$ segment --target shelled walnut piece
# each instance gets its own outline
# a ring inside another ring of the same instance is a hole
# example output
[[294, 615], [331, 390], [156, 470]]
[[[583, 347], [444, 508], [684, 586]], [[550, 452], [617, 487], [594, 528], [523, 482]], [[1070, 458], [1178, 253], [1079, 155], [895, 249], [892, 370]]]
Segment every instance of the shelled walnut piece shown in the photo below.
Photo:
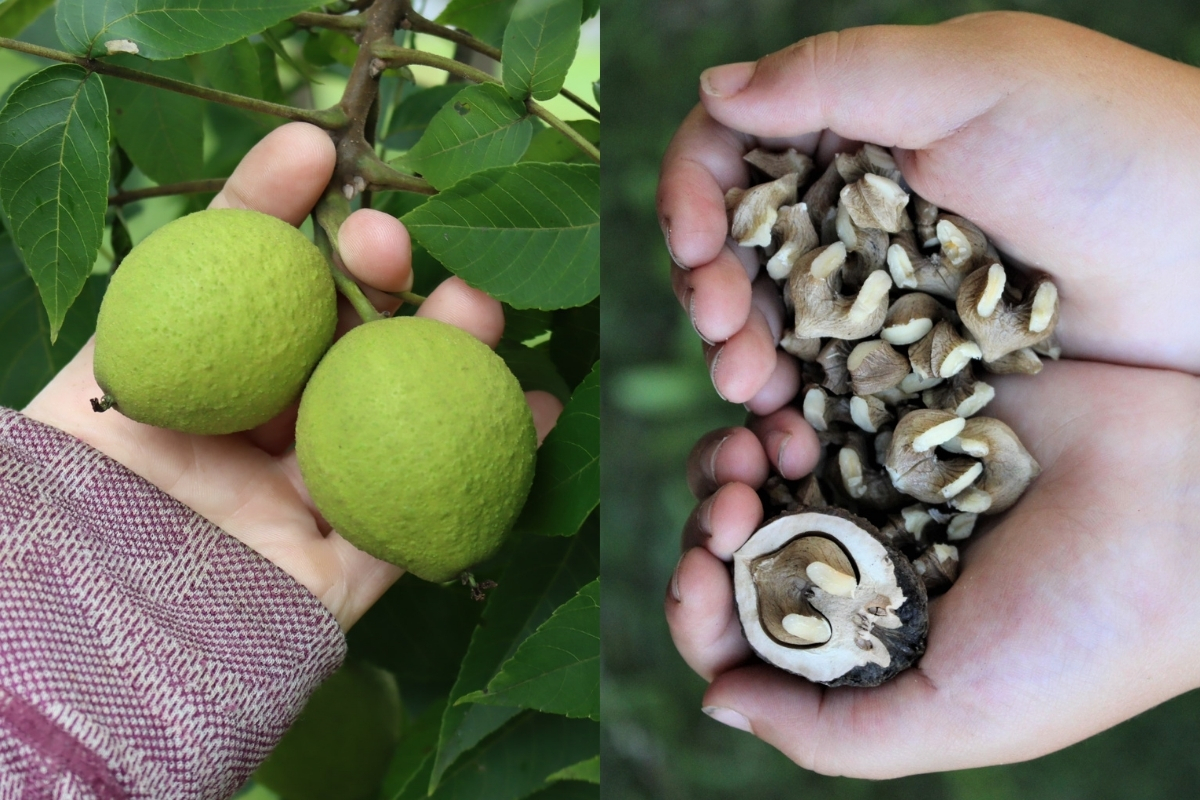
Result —
[[[735, 579], [743, 582], [753, 574], [756, 588], [737, 587], [739, 611], [748, 639], [766, 660], [820, 682], [871, 685], [895, 674], [896, 658], [867, 670], [852, 634], [863, 622], [832, 599], [807, 570], [816, 560], [862, 583], [862, 557], [869, 561], [879, 553], [861, 545], [863, 531], [881, 545], [897, 571], [913, 575], [921, 590], [919, 643], [906, 642], [914, 661], [924, 647], [924, 594], [945, 591], [958, 575], [957, 543], [969, 537], [980, 514], [997, 514], [1012, 506], [1041, 469], [1008, 425], [980, 415], [996, 393], [980, 376], [983, 372], [1037, 374], [1045, 357], [1057, 359], [1058, 290], [1048, 276], [1023, 274], [1006, 266], [981, 228], [911, 193], [887, 150], [868, 144], [855, 154], [840, 154], [821, 172], [799, 154], [756, 150], [745, 157], [771, 180], [727, 195], [733, 237], [743, 246], [754, 247], [794, 316], [780, 346], [801, 360], [805, 385], [794, 403], [817, 432], [824, 452], [812, 476], [800, 487], [773, 477], [764, 505], [785, 515], [756, 532], [735, 556]], [[764, 551], [760, 536], [799, 515], [815, 526], [816, 514], [842, 520], [813, 528], [828, 546], [797, 545], [804, 558], [786, 558]], [[742, 575], [736, 564], [755, 557], [756, 567]], [[831, 678], [826, 666], [846, 664], [847, 672]], [[831, 546], [850, 560], [839, 564]], [[808, 558], [823, 547], [826, 558]]]
[[882, 542], [869, 522], [833, 508], [782, 515], [762, 528], [734, 555], [734, 584], [740, 619], [751, 647], [766, 660], [796, 674], [829, 685], [876, 686], [911, 665], [923, 652], [928, 617], [926, 591], [910, 561]]

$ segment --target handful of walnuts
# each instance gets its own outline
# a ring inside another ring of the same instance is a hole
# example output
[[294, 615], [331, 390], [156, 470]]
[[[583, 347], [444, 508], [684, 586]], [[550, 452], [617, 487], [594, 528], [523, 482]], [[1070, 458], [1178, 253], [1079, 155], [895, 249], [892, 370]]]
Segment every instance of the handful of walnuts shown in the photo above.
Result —
[[828, 685], [878, 685], [914, 663], [923, 654], [928, 624], [927, 597], [948, 588], [959, 573], [957, 542], [971, 535], [979, 514], [995, 514], [1012, 507], [1041, 469], [1011, 429], [999, 420], [978, 415], [995, 396], [985, 373], [1038, 373], [1044, 356], [1057, 359], [1058, 290], [1049, 279], [1008, 269], [979, 227], [912, 194], [888, 150], [867, 143], [857, 154], [841, 154], [812, 182], [813, 160], [792, 150], [779, 154], [756, 149], [744, 157], [766, 181], [727, 193], [731, 235], [741, 247], [757, 247], [768, 274], [779, 283], [793, 322], [780, 345], [803, 363], [804, 386], [795, 401], [823, 444], [822, 457], [812, 475], [794, 484], [774, 475], [764, 488], [764, 504], [771, 519], [734, 556], [735, 591], [743, 628], [755, 652], [776, 666]]

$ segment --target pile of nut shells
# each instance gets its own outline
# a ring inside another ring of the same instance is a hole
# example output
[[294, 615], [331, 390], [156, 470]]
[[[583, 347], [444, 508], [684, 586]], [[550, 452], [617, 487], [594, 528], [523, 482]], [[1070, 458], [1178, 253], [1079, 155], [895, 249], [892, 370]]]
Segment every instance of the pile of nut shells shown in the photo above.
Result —
[[[754, 150], [745, 156], [762, 182], [726, 194], [731, 236], [741, 247], [756, 248], [768, 274], [780, 285], [791, 324], [779, 345], [802, 362], [803, 388], [794, 401], [817, 433], [824, 453], [814, 473], [799, 483], [772, 476], [763, 492], [768, 515], [781, 514], [758, 531], [735, 557], [735, 580], [742, 626], [758, 654], [781, 667], [827, 684], [875, 685], [913, 664], [924, 650], [927, 595], [947, 590], [958, 574], [958, 542], [971, 535], [979, 515], [1001, 513], [1015, 503], [1041, 469], [1012, 430], [1000, 420], [981, 415], [995, 395], [987, 374], [1039, 373], [1043, 357], [1057, 358], [1058, 291], [1049, 278], [1008, 268], [977, 226], [912, 194], [888, 150], [868, 143], [855, 154], [840, 154], [815, 181], [812, 159], [791, 149], [782, 153]], [[848, 519], [883, 549], [851, 543], [838, 533]], [[816, 559], [812, 536], [836, 543], [844, 559]], [[780, 554], [788, 548], [804, 554], [791, 577], [781, 577]], [[804, 526], [788, 520], [789, 539], [770, 529], [796, 514], [806, 514]], [[879, 560], [890, 566], [891, 578], [880, 579]], [[838, 675], [830, 660], [851, 665]], [[838, 648], [861, 651], [848, 661]]]

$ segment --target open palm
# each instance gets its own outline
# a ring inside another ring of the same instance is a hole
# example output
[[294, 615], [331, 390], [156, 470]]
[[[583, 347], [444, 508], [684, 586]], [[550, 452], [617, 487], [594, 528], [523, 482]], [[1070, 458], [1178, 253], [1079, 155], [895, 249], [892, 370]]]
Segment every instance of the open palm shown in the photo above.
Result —
[[[1200, 628], [1187, 600], [1200, 586], [1200, 556], [1194, 546], [1200, 511], [1200, 471], [1191, 455], [1200, 444], [1200, 378], [1199, 276], [1194, 266], [1199, 236], [1191, 226], [1168, 235], [1165, 220], [1200, 213], [1200, 191], [1177, 176], [1198, 166], [1181, 144], [1196, 135], [1186, 118], [1200, 88], [1200, 72], [1070, 25], [1029, 15], [983, 14], [925, 28], [869, 28], [819, 36], [749, 65], [727, 65], [705, 74], [703, 102], [682, 126], [664, 161], [658, 206], [674, 261], [676, 291], [706, 345], [717, 391], [759, 413], [747, 429], [724, 429], [700, 439], [689, 460], [689, 481], [700, 502], [684, 529], [684, 553], [667, 594], [666, 611], [676, 645], [691, 667], [712, 682], [704, 701], [711, 716], [769, 741], [803, 766], [827, 773], [879, 778], [1029, 759], [1078, 741], [1199, 684]], [[909, 185], [925, 198], [976, 221], [1013, 262], [1050, 271], [1062, 291], [1060, 334], [1068, 357], [1034, 377], [989, 377], [997, 397], [984, 413], [1010, 423], [1044, 470], [1016, 507], [982, 525], [965, 549], [962, 573], [950, 592], [932, 602], [929, 648], [917, 667], [878, 689], [825, 689], [754, 661], [736, 619], [727, 560], [762, 522], [763, 509], [754, 491], [772, 470], [794, 479], [812, 471], [820, 445], [791, 400], [799, 387], [798, 369], [776, 347], [784, 319], [777, 292], [727, 239], [722, 191], [748, 179], [740, 155], [754, 146], [798, 146], [824, 160], [860, 140], [892, 146]]]
[[[1068, 355], [1200, 373], [1200, 318], [1192, 312], [1200, 287], [1195, 261], [1200, 248], [1200, 230], [1186, 222], [1200, 213], [1200, 184], [1186, 177], [1200, 172], [1200, 152], [1193, 146], [1200, 109], [1200, 70], [1154, 55], [1078, 26], [1029, 14], [987, 12], [932, 26], [882, 26], [821, 34], [753, 63], [719, 66], [704, 75], [702, 102], [683, 122], [664, 158], [658, 198], [659, 214], [675, 264], [675, 290], [708, 348], [714, 383], [722, 396], [764, 414], [779, 408], [795, 394], [800, 376], [790, 357], [773, 349], [783, 328], [782, 308], [764, 275], [758, 277], [752, 250], [728, 246], [723, 193], [732, 186], [745, 186], [749, 174], [741, 155], [756, 146], [794, 146], [824, 161], [864, 140], [893, 148], [904, 176], [917, 194], [978, 224], [1012, 263], [1035, 267], [1053, 274], [1064, 304], [1058, 331]], [[728, 87], [749, 81], [739, 92]]]
[[[403, 572], [358, 550], [329, 527], [312, 504], [299, 472], [293, 447], [296, 405], [253, 431], [225, 436], [198, 436], [142, 425], [116, 413], [93, 414], [88, 399], [102, 394], [92, 375], [93, 342], [89, 342], [24, 411], [26, 415], [66, 431], [113, 458], [275, 563], [318, 597], [346, 630]], [[251, 208], [299, 225], [311, 211], [332, 176], [336, 156], [333, 142], [325, 132], [301, 122], [276, 128], [247, 155], [210, 207]], [[394, 217], [368, 209], [353, 212], [341, 228], [339, 242], [345, 267], [361, 282], [379, 309], [393, 311], [400, 303], [384, 293], [408, 290], [412, 282], [410, 242], [406, 230]], [[503, 333], [504, 319], [500, 303], [452, 278], [433, 291], [416, 313], [453, 324], [495, 347]], [[545, 392], [527, 393], [540, 439], [553, 426], [562, 404]], [[340, 302], [339, 336], [359, 320], [348, 304]]]
[[[1200, 683], [1193, 656], [1200, 644], [1200, 628], [1187, 600], [1200, 590], [1200, 552], [1195, 547], [1195, 516], [1200, 513], [1200, 470], [1192, 457], [1200, 441], [1200, 381], [1172, 372], [1074, 362], [1049, 365], [1040, 377], [1000, 379], [993, 414], [1010, 422], [1044, 469], [1020, 503], [966, 548], [961, 576], [948, 593], [932, 602], [928, 650], [917, 667], [876, 689], [825, 689], [767, 666], [740, 666], [752, 657], [735, 618], [730, 577], [722, 563], [758, 525], [763, 509], [748, 485], [728, 480], [700, 508], [690, 540], [707, 546], [689, 550], [681, 563], [666, 610], [678, 648], [698, 672], [713, 679], [704, 705], [738, 712], [756, 733], [804, 766], [826, 773], [878, 778], [1023, 760], [1047, 753], [1089, 736]], [[765, 474], [766, 451], [742, 429], [723, 441], [714, 458], [710, 443], [693, 453], [693, 472], [711, 471], [722, 479]]]

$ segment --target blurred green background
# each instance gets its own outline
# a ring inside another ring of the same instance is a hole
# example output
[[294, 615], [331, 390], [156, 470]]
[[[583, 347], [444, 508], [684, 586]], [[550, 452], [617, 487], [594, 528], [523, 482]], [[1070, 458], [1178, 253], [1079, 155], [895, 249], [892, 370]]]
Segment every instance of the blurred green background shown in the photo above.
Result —
[[1019, 765], [921, 776], [879, 783], [823, 777], [797, 767], [770, 747], [712, 721], [699, 711], [704, 683], [690, 672], [672, 647], [660, 609], [665, 587], [678, 557], [678, 534], [693, 503], [684, 481], [684, 459], [693, 442], [708, 429], [742, 422], [744, 409], [721, 402], [710, 387], [699, 343], [670, 291], [668, 262], [653, 208], [659, 161], [675, 127], [696, 101], [697, 76], [703, 68], [720, 63], [752, 59], [819, 31], [879, 23], [927, 24], [971, 12], [998, 9], [1026, 10], [1068, 19], [1179, 60], [1200, 65], [1200, 5], [1193, 0], [1031, 0], [1013, 3], [951, 0], [604, 0], [603, 77], [605, 96], [603, 352], [605, 368], [603, 423], [604, 724], [603, 757], [605, 795], [617, 798], [849, 798], [1009, 800], [1200, 797], [1200, 693], [1187, 694], [1092, 739], [1048, 757]]

